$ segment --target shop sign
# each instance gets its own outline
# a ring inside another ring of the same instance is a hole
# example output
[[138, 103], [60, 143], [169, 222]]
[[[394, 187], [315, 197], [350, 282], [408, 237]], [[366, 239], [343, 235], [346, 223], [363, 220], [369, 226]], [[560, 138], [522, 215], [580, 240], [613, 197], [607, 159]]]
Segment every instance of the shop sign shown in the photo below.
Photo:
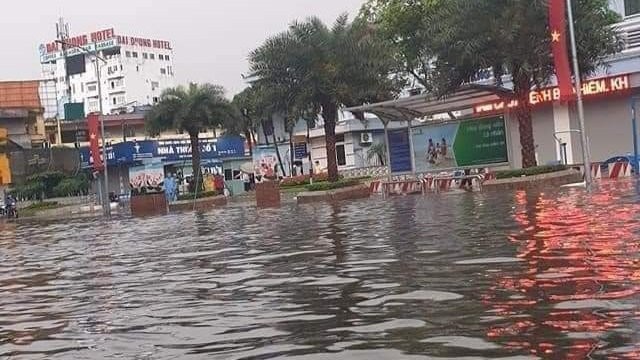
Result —
[[[156, 160], [164, 162], [191, 161], [192, 157], [191, 145], [190, 140], [180, 139], [169, 139], [167, 140], [158, 140], [130, 141], [117, 144], [107, 147], [107, 161], [108, 165], [128, 164], [141, 161], [147, 161]], [[244, 156], [244, 138], [235, 136], [218, 138], [208, 138], [200, 139], [200, 153], [202, 162], [216, 160], [222, 158], [239, 157]], [[82, 160], [83, 166], [88, 167], [92, 161], [89, 155], [88, 148], [81, 148], [80, 155]]]
[[[582, 95], [586, 98], [602, 95], [606, 95], [618, 93], [631, 89], [629, 75], [621, 75], [612, 77], [594, 79], [587, 81], [582, 84]], [[559, 87], [551, 87], [538, 90], [531, 91], [529, 95], [529, 103], [534, 106], [555, 102], [560, 100], [560, 92]], [[481, 114], [503, 112], [509, 109], [515, 108], [519, 105], [517, 100], [511, 100], [509, 101], [497, 101], [479, 104], [473, 107], [474, 114]]]

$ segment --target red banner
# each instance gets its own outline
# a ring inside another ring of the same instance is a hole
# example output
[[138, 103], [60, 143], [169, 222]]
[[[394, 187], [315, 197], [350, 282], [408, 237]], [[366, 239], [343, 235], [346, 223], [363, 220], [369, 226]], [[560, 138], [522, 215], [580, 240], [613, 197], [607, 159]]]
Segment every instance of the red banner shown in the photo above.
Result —
[[574, 96], [573, 84], [572, 84], [567, 37], [566, 14], [566, 0], [549, 0], [549, 27], [551, 39], [551, 44], [558, 84], [560, 91], [560, 101], [570, 101]]
[[99, 141], [100, 132], [99, 127], [99, 115], [96, 113], [92, 113], [87, 116], [88, 124], [88, 128], [90, 148], [90, 155], [93, 160], [93, 167], [94, 171], [101, 171], [103, 168], [103, 162], [101, 157]]

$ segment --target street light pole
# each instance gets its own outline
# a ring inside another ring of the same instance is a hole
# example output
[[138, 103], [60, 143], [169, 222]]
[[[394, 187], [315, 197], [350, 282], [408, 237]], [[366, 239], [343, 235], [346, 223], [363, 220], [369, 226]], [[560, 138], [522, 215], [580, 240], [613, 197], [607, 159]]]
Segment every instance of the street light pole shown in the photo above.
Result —
[[580, 130], [583, 160], [585, 175], [585, 182], [587, 190], [591, 190], [592, 181], [591, 162], [589, 148], [588, 137], [586, 131], [584, 108], [583, 101], [581, 75], [577, 55], [577, 49], [572, 4], [572, 0], [567, 0], [567, 9], [571, 42], [574, 74], [577, 99], [577, 106]]
[[111, 208], [109, 196], [108, 173], [108, 162], [105, 137], [105, 130], [102, 93], [102, 87], [100, 67], [98, 61], [102, 61], [103, 63], [107, 63], [106, 60], [98, 55], [97, 43], [93, 42], [94, 48], [93, 52], [81, 46], [65, 42], [65, 41], [59, 40], [55, 41], [65, 46], [69, 46], [77, 48], [81, 50], [87, 54], [95, 56], [95, 72], [97, 83], [99, 110], [101, 130], [102, 151], [103, 163], [104, 166], [103, 173], [104, 190], [101, 197], [103, 210], [105, 216], [110, 217], [111, 213]]

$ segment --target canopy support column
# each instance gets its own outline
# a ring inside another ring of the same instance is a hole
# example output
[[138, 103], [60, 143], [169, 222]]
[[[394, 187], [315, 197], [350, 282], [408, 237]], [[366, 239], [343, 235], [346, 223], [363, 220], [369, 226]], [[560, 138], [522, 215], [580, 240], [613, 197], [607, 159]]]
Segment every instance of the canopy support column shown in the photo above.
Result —
[[388, 181], [391, 181], [391, 174], [392, 170], [391, 165], [391, 159], [390, 154], [388, 127], [389, 121], [386, 120], [381, 118], [382, 123], [383, 121], [385, 142], [386, 164], [388, 173], [387, 176]]
[[412, 174], [415, 178], [416, 172], [416, 161], [414, 149], [414, 145], [412, 127], [412, 120], [407, 120], [407, 130], [409, 139], [411, 162], [412, 170]]

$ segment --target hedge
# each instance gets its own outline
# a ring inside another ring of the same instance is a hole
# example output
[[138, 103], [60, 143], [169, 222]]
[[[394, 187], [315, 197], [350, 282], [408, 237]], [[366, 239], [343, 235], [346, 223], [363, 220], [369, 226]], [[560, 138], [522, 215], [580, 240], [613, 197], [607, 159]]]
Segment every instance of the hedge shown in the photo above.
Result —
[[[310, 184], [311, 175], [307, 174], [305, 175], [301, 175], [293, 177], [284, 178], [280, 183], [280, 187], [291, 187], [305, 185]], [[314, 182], [320, 182], [328, 180], [328, 173], [323, 173], [313, 175]]]
[[569, 168], [565, 165], [547, 165], [543, 166], [540, 166], [522, 169], [514, 170], [496, 171], [496, 179], [504, 179], [520, 177], [537, 175], [550, 173], [567, 170]]
[[[213, 197], [218, 196], [222, 194], [220, 191], [210, 191], [208, 192], [199, 192], [197, 195], [196, 199], [199, 199]], [[178, 201], [194, 200], [195, 195], [192, 193], [188, 193], [178, 196]]]
[[305, 187], [307, 191], [315, 192], [316, 191], [325, 191], [338, 189], [358, 185], [361, 183], [358, 179], [343, 179], [336, 182], [320, 182], [308, 185]]

